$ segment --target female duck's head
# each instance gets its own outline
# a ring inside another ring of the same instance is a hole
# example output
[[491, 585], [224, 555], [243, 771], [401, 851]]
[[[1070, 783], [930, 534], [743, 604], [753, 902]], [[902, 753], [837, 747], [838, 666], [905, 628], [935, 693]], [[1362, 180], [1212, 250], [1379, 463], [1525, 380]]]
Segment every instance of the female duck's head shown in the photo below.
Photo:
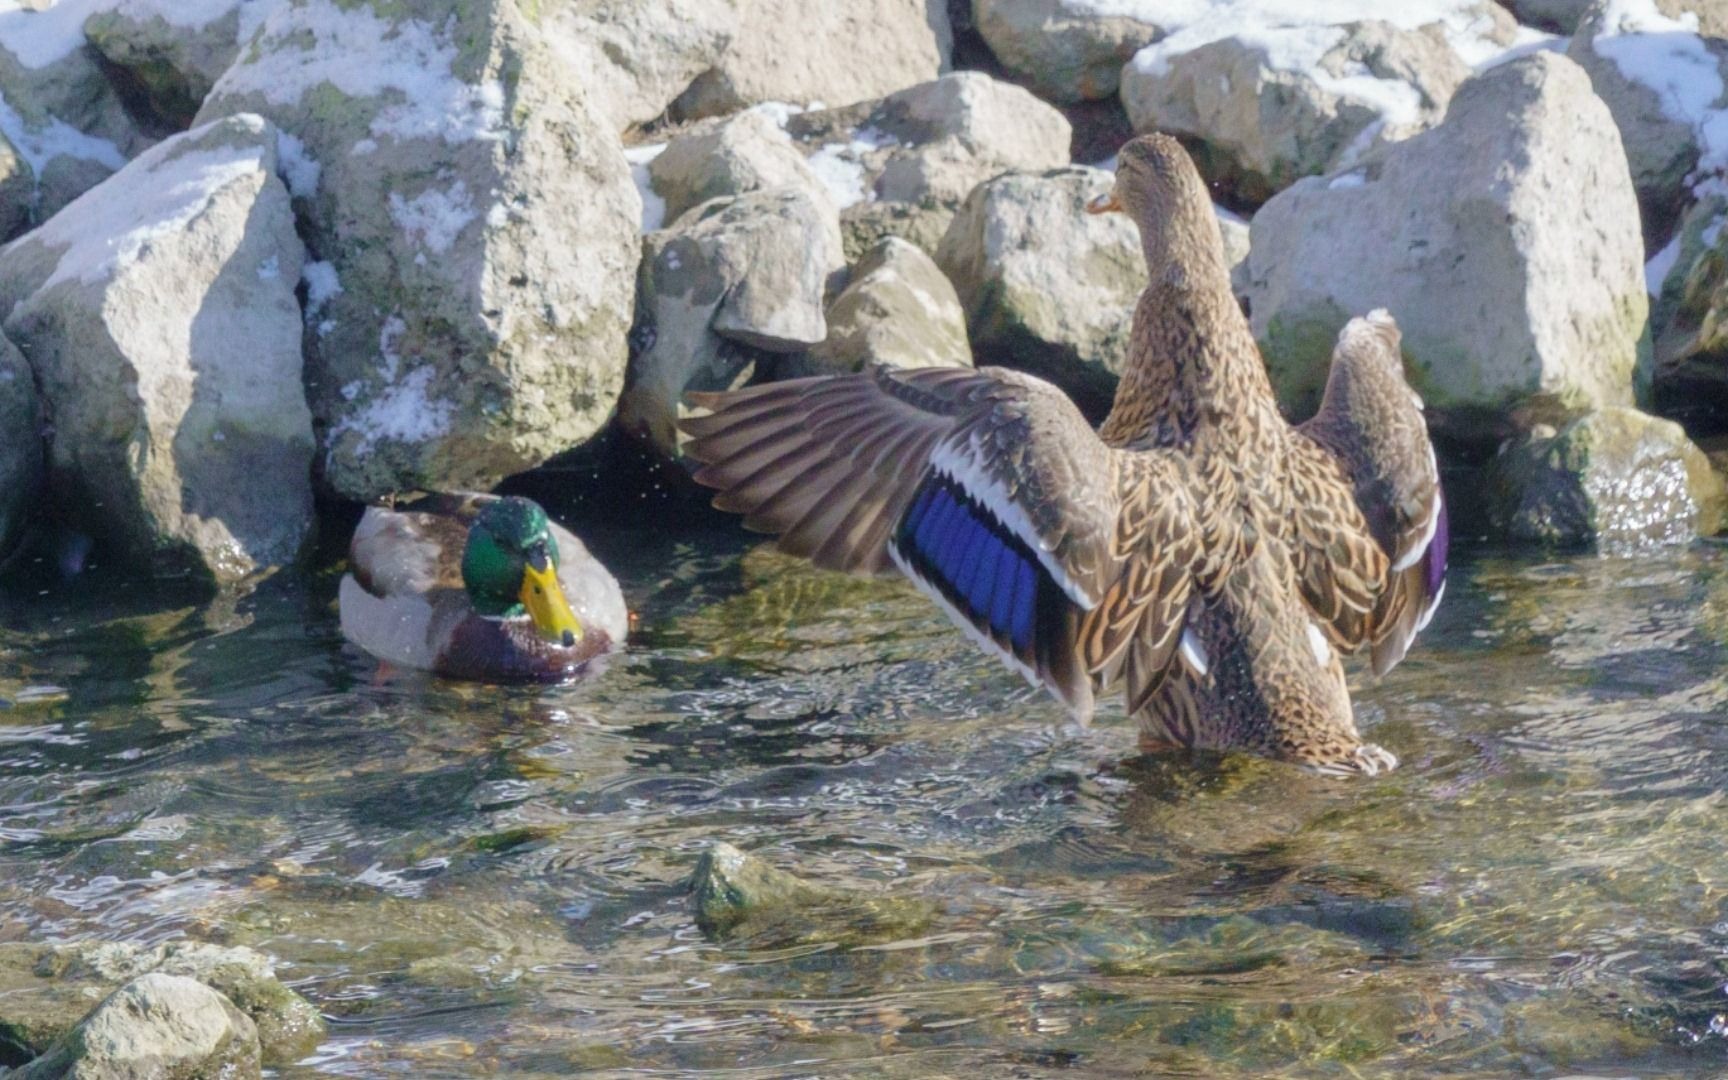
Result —
[[1223, 268], [1222, 238], [1207, 187], [1186, 151], [1175, 138], [1160, 133], [1134, 138], [1119, 150], [1116, 176], [1112, 191], [1087, 205], [1089, 213], [1119, 211], [1128, 214], [1139, 227], [1149, 267], [1155, 275], [1176, 269], [1182, 278], [1192, 279], [1196, 262], [1208, 260], [1217, 264], [1212, 270]]
[[584, 633], [558, 582], [559, 549], [544, 510], [532, 500], [511, 496], [485, 504], [470, 528], [461, 564], [464, 585], [475, 611], [488, 617], [507, 618], [528, 616], [543, 639], [571, 647]]

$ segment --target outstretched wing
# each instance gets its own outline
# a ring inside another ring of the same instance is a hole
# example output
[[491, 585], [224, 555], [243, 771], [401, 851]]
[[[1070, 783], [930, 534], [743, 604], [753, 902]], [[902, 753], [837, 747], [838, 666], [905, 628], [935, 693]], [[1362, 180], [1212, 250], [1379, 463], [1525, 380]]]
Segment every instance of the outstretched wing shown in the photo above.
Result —
[[1351, 321], [1339, 335], [1323, 405], [1315, 417], [1300, 427], [1291, 465], [1295, 488], [1298, 578], [1305, 598], [1335, 643], [1349, 650], [1370, 645], [1375, 673], [1384, 674], [1402, 659], [1417, 633], [1429, 623], [1443, 593], [1447, 550], [1446, 513], [1435, 459], [1418, 397], [1403, 378], [1399, 331], [1384, 310]]
[[1054, 693], [1079, 715], [1089, 715], [1095, 691], [1118, 678], [1130, 643], [1144, 635], [1153, 643], [1142, 663], [1167, 662], [1185, 613], [1194, 551], [1193, 506], [1180, 459], [1160, 453], [1126, 453], [1105, 446], [1062, 392], [1036, 378], [1002, 369], [897, 371], [880, 368], [857, 374], [788, 381], [732, 393], [691, 395], [710, 415], [683, 420], [698, 481], [718, 489], [715, 506], [744, 514], [747, 527], [780, 534], [780, 547], [831, 569], [876, 573], [895, 565], [985, 647]]

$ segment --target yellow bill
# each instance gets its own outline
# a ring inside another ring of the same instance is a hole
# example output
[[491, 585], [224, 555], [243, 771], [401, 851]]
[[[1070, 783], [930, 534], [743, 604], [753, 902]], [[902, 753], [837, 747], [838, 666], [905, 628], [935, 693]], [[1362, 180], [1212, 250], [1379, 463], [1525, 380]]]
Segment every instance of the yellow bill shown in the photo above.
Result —
[[540, 635], [547, 640], [570, 647], [583, 635], [583, 628], [569, 604], [558, 581], [555, 567], [542, 559], [539, 568], [532, 561], [525, 566], [520, 598]]

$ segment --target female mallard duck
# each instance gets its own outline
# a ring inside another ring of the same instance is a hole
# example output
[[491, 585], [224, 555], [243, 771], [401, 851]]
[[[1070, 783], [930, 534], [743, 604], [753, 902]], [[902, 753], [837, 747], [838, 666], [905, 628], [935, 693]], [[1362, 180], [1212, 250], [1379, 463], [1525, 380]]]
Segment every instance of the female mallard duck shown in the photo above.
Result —
[[1230, 288], [1220, 235], [1204, 182], [1174, 139], [1149, 135], [1124, 147], [1112, 194], [1088, 209], [1127, 211], [1138, 223], [1152, 280], [1134, 314], [1130, 355], [1110, 416], [1096, 433], [1061, 391], [1029, 375], [1002, 369], [873, 370], [691, 397], [712, 412], [683, 421], [699, 481], [719, 489], [715, 506], [745, 514], [747, 527], [780, 534], [780, 547], [834, 569], [874, 573], [898, 568], [983, 646], [1088, 718], [1096, 695], [1122, 684], [1146, 745], [1250, 749], [1326, 772], [1372, 774], [1397, 765], [1392, 754], [1360, 740], [1338, 653], [1369, 648], [1377, 672], [1395, 665], [1433, 612], [1442, 591], [1447, 537], [1436, 467], [1417, 398], [1403, 378], [1396, 325], [1383, 311], [1352, 321], [1340, 335], [1322, 409], [1297, 429], [1279, 415], [1259, 352]]
[[342, 629], [347, 638], [382, 661], [460, 679], [495, 682], [564, 680], [582, 675], [593, 660], [624, 640], [628, 614], [617, 582], [574, 535], [549, 520], [540, 506], [527, 498], [466, 494], [433, 496], [399, 510], [369, 507], [358, 525], [350, 548], [350, 571], [342, 580], [339, 599]]

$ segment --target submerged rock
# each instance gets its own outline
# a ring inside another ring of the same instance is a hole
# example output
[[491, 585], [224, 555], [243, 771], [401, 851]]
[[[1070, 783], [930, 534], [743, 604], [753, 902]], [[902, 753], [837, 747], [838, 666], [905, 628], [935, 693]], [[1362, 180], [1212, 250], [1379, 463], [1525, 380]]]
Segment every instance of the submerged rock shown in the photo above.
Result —
[[324, 1020], [309, 1002], [277, 981], [270, 960], [254, 950], [193, 943], [175, 943], [151, 947], [115, 942], [88, 942], [63, 945], [0, 944], [0, 1050], [23, 1058], [46, 1052], [50, 1044], [66, 1035], [102, 997], [122, 984], [152, 972], [194, 979], [220, 993], [254, 1023], [264, 1062], [285, 1063], [299, 1059], [314, 1049], [324, 1034]]
[[267, 116], [293, 137], [289, 175], [316, 265], [308, 275], [307, 393], [322, 435], [322, 479], [335, 492], [360, 501], [403, 489], [485, 489], [587, 439], [607, 421], [622, 386], [634, 275], [640, 253], [641, 202], [614, 131], [587, 106], [580, 76], [558, 60], [531, 19], [507, 0], [480, 3], [288, 0], [272, 8], [242, 58], [221, 77], [199, 115], [203, 119], [249, 110]]
[[[1109, 98], [1117, 93], [1123, 66], [1140, 48], [1157, 40], [1165, 32], [1139, 12], [1118, 14], [1079, 0], [972, 0], [975, 27], [1006, 70], [1025, 80], [1043, 97], [1062, 104]], [[1150, 5], [1140, 10], [1150, 14], [1156, 10]]]
[[697, 925], [713, 940], [747, 939], [754, 945], [800, 941], [833, 941], [847, 946], [891, 939], [919, 932], [927, 925], [932, 913], [929, 905], [913, 898], [868, 896], [820, 886], [777, 868], [722, 841], [713, 845], [699, 860], [691, 884]]
[[844, 3], [809, 4], [798, 0], [739, 0], [739, 20], [730, 45], [712, 68], [697, 79], [674, 104], [673, 112], [684, 119], [721, 115], [761, 102], [788, 102], [804, 105], [842, 106], [874, 98], [936, 76], [948, 68], [953, 40], [946, 0], [848, 0]]
[[823, 306], [829, 278], [844, 267], [838, 221], [827, 199], [795, 188], [777, 188], [711, 201], [689, 211], [672, 226], [644, 237], [634, 336], [640, 346], [631, 362], [629, 382], [619, 405], [619, 420], [625, 429], [674, 459], [681, 441], [675, 426], [687, 391], [727, 389], [750, 378], [760, 353], [801, 352], [828, 336]]
[[1085, 214], [1085, 204], [1112, 189], [1113, 176], [1095, 168], [1073, 167], [1036, 174], [1006, 174], [979, 186], [964, 203], [940, 244], [936, 261], [953, 282], [966, 313], [969, 333], [975, 353], [1047, 378], [1068, 392], [1085, 410], [1100, 415], [1107, 409], [1125, 359], [1133, 309], [1147, 281], [1137, 230], [1125, 214]]
[[1490, 512], [1497, 526], [1515, 539], [1559, 546], [1592, 546], [1605, 551], [1627, 550], [1654, 544], [1683, 543], [1721, 529], [1728, 493], [1704, 452], [1690, 441], [1678, 424], [1626, 408], [1606, 408], [1584, 415], [1558, 431], [1541, 427], [1502, 451], [1492, 467]]
[[849, 283], [826, 312], [828, 336], [804, 355], [791, 357], [777, 368], [778, 378], [853, 372], [872, 364], [901, 368], [972, 366], [972, 358], [966, 335], [965, 314], [951, 282], [929, 256], [909, 242], [891, 237], [883, 240], [852, 268]]
[[[1159, 130], [1191, 138], [1202, 173], [1243, 202], [1261, 203], [1300, 178], [1351, 165], [1379, 141], [1404, 137], [1436, 122], [1471, 71], [1437, 30], [1404, 30], [1390, 23], [1369, 21], [1334, 28], [1331, 45], [1292, 62], [1292, 46], [1281, 36], [1303, 33], [1293, 30], [1224, 37], [1184, 52], [1176, 45], [1150, 48], [1125, 70], [1122, 95], [1136, 132]], [[1303, 43], [1314, 40], [1315, 27], [1308, 27]]]
[[286, 189], [277, 178], [277, 132], [258, 116], [236, 116], [198, 128], [156, 146], [40, 228], [0, 252], [0, 302], [6, 333], [26, 350], [54, 426], [48, 461], [55, 495], [68, 519], [132, 562], [166, 573], [188, 572], [223, 582], [296, 559], [310, 530], [312, 433], [301, 380], [301, 318], [295, 291], [303, 260]]
[[31, 370], [17, 349], [10, 341], [0, 336], [0, 561], [4, 560], [21, 537], [36, 503], [43, 472], [43, 420]]
[[260, 1052], [257, 1032], [252, 1022], [221, 994], [189, 977], [153, 972], [138, 977], [110, 994], [82, 1021], [33, 1062], [14, 1073], [16, 1080], [246, 1080], [260, 1076]]
[[1246, 284], [1254, 328], [1285, 407], [1305, 416], [1317, 405], [1337, 332], [1352, 315], [1385, 306], [1398, 319], [1414, 383], [1437, 426], [1478, 442], [1519, 407], [1540, 415], [1563, 415], [1594, 407], [1631, 404], [1648, 346], [1644, 335], [1648, 303], [1635, 198], [1612, 119], [1577, 65], [1554, 53], [1537, 53], [1490, 70], [1461, 88], [1443, 124], [1405, 142], [1386, 147], [1355, 172], [1301, 181], [1266, 204], [1253, 218]]

